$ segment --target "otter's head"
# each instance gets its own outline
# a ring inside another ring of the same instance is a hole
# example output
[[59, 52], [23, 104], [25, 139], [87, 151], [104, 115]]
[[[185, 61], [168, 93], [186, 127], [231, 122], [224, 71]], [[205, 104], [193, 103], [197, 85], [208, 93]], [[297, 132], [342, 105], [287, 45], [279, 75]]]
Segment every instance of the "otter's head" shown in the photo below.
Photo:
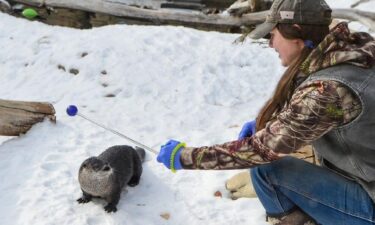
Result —
[[92, 157], [85, 160], [81, 165], [78, 178], [81, 186], [81, 189], [90, 194], [94, 196], [104, 196], [111, 192], [111, 185], [113, 177], [113, 173], [112, 169], [108, 163], [104, 162], [96, 157]]
[[95, 173], [99, 175], [103, 175], [104, 176], [112, 173], [112, 170], [109, 164], [105, 162], [104, 162], [96, 157], [91, 157], [87, 159], [81, 164], [80, 171], [80, 173], [83, 172]]

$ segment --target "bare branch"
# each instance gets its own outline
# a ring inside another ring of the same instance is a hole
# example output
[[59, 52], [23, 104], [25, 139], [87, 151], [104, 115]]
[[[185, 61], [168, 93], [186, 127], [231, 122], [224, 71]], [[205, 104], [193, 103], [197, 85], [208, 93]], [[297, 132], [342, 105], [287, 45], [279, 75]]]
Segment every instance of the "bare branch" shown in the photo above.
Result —
[[369, 12], [353, 9], [334, 9], [332, 15], [334, 18], [343, 19], [355, 21], [357, 21], [368, 27], [371, 31], [375, 31], [375, 13]]
[[360, 0], [355, 3], [351, 5], [351, 8], [354, 8], [363, 3], [369, 2], [371, 0]]

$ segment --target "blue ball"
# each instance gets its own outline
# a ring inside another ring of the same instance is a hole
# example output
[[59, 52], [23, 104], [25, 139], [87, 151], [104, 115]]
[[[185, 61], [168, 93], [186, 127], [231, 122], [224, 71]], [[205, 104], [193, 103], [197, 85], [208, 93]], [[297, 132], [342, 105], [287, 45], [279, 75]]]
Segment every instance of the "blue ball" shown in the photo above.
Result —
[[78, 108], [74, 105], [70, 105], [66, 110], [67, 114], [70, 116], [75, 116], [78, 112]]

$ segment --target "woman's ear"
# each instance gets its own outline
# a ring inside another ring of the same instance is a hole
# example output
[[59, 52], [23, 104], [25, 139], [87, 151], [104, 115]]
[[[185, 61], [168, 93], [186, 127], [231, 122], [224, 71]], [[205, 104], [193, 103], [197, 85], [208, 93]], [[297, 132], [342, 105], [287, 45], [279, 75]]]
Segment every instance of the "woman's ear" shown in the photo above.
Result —
[[[298, 45], [301, 50], [305, 47], [304, 41], [301, 39], [296, 39], [294, 40], [297, 45]], [[297, 29], [297, 30], [302, 31], [302, 29], [300, 25], [298, 24], [293, 24], [292, 26]]]

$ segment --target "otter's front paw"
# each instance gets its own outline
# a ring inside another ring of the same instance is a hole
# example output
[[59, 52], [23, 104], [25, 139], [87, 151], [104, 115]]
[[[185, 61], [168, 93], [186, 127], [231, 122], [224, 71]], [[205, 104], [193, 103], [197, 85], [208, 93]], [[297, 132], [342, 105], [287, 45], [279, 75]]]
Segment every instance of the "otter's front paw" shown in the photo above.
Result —
[[91, 198], [89, 198], [84, 196], [78, 199], [77, 200], [78, 203], [81, 204], [87, 203], [91, 201]]
[[109, 213], [114, 212], [118, 211], [117, 210], [116, 206], [110, 203], [108, 204], [104, 207], [105, 211]]
[[134, 187], [138, 185], [139, 183], [139, 178], [138, 180], [131, 181], [127, 184], [131, 187]]

